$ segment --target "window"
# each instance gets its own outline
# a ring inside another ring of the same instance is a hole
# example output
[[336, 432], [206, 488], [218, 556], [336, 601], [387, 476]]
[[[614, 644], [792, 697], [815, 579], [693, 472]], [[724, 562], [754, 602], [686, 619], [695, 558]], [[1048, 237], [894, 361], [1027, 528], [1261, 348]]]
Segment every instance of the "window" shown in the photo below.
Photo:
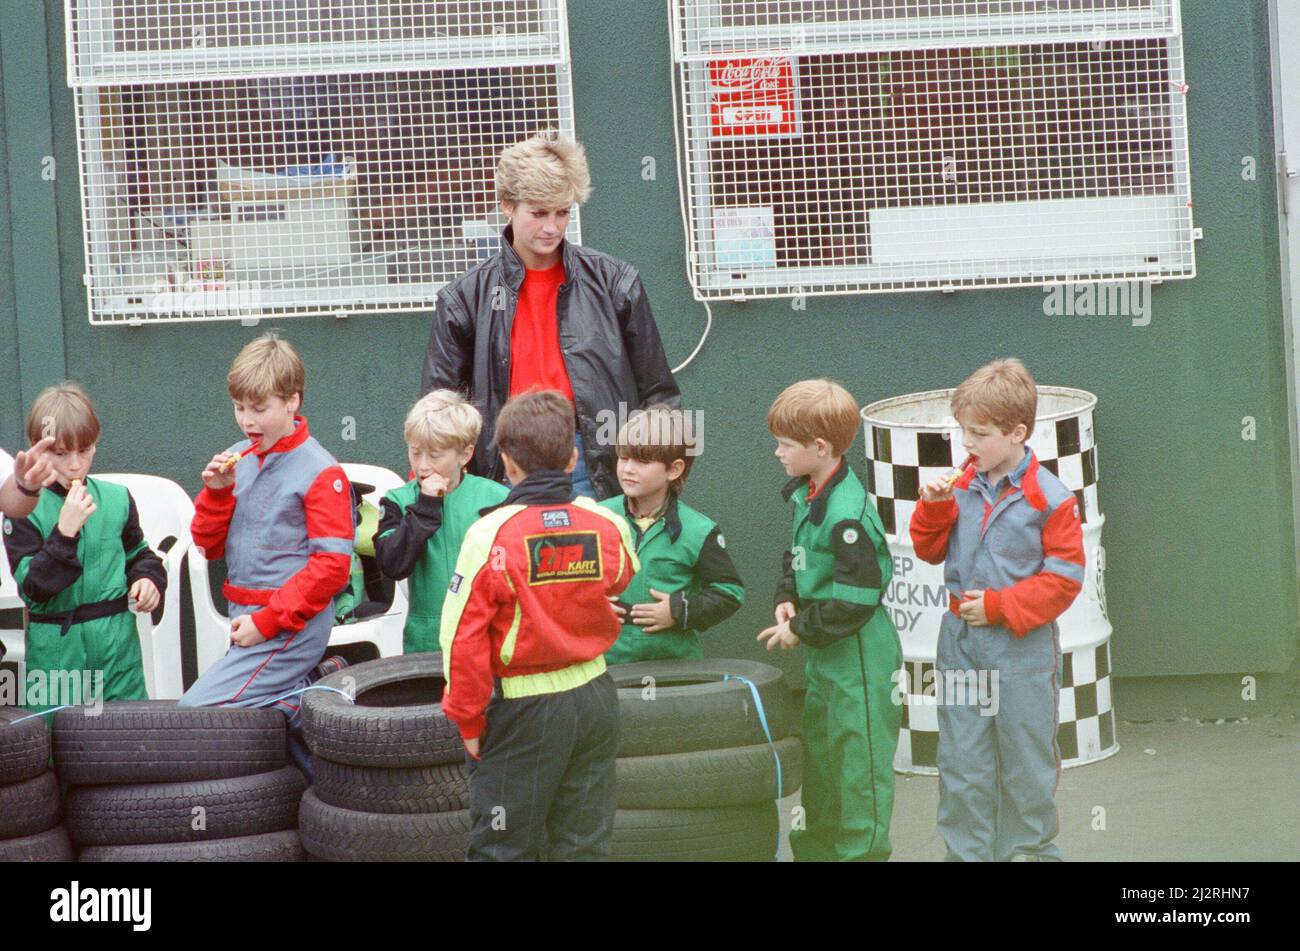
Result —
[[1038, 284], [1060, 281], [1160, 280], [1195, 275], [1181, 37], [1175, 0], [674, 0], [673, 37], [679, 89], [692, 277], [700, 299]]
[[[494, 172], [500, 149], [546, 127], [574, 134], [564, 0], [67, 0], [70, 82], [77, 105], [90, 322], [107, 324], [428, 309], [441, 286], [493, 250], [502, 223], [496, 210]], [[575, 214], [569, 237], [580, 238]]]

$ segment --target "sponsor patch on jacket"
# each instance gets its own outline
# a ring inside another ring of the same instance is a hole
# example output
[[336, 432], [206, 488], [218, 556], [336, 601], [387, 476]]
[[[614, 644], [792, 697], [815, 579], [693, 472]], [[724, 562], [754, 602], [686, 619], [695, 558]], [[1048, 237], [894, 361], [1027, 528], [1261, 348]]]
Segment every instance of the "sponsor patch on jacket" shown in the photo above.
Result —
[[543, 510], [541, 514], [542, 526], [547, 529], [566, 528], [571, 527], [571, 523], [568, 511], [564, 509], [556, 510]]
[[577, 532], [526, 536], [525, 541], [529, 562], [529, 585], [601, 580], [603, 575], [601, 556], [600, 536], [597, 531]]
[[453, 594], [457, 594], [463, 578], [459, 573], [453, 573], [449, 581], [448, 591]]

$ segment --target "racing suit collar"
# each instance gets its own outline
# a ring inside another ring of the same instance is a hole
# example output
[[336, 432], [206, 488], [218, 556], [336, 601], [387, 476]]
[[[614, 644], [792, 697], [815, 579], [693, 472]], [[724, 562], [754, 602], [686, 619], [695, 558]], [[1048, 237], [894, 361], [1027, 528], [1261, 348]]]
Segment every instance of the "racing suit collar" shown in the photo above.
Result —
[[529, 474], [520, 482], [513, 486], [502, 505], [525, 504], [569, 503], [573, 497], [572, 475], [561, 470], [539, 470]]
[[[682, 526], [678, 510], [678, 497], [670, 492], [661, 516], [666, 530], [672, 542], [676, 542], [681, 533]], [[626, 494], [623, 498], [624, 513], [629, 524], [635, 525], [635, 517], [631, 511]]]
[[[808, 518], [814, 524], [821, 524], [825, 517], [828, 499], [835, 487], [845, 479], [850, 471], [847, 461], [842, 456], [840, 462], [824, 484], [818, 488], [816, 495], [808, 505]], [[804, 475], [793, 478], [786, 483], [782, 490], [782, 498], [788, 502], [792, 495], [801, 487], [809, 484], [809, 476]]]

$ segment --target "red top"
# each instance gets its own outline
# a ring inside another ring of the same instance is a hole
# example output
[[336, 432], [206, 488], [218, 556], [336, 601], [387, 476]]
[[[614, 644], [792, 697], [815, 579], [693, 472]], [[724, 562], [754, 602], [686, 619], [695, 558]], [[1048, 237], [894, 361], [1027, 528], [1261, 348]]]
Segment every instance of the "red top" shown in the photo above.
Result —
[[509, 395], [513, 397], [532, 388], [559, 390], [573, 403], [574, 398], [559, 341], [556, 307], [559, 287], [566, 280], [562, 261], [551, 268], [544, 270], [526, 270], [511, 333], [511, 361]]

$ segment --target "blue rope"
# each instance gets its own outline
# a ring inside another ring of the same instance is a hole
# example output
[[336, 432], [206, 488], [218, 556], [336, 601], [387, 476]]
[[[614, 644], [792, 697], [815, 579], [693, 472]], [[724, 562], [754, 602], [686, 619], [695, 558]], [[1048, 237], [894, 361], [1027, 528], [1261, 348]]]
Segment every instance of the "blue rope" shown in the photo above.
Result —
[[322, 690], [332, 692], [344, 697], [350, 703], [355, 703], [354, 698], [346, 692], [340, 689], [324, 685], [313, 685], [296, 690], [271, 699], [258, 704], [259, 707], [267, 706], [288, 698], [300, 695], [313, 690]]
[[[776, 770], [776, 793], [774, 798], [778, 800], [782, 798], [781, 793], [783, 786], [781, 764], [767, 720], [764, 707], [758, 690], [755, 684], [747, 678], [731, 674], [724, 674], [723, 681], [736, 680], [746, 685], [749, 689], [755, 704], [761, 726], [774, 759]], [[780, 833], [778, 828], [778, 836], [774, 860], [779, 859], [780, 839]]]
[[60, 710], [70, 708], [76, 705], [72, 704], [54, 707], [42, 712], [30, 714], [8, 722], [10, 726], [32, 719], [54, 713]]

